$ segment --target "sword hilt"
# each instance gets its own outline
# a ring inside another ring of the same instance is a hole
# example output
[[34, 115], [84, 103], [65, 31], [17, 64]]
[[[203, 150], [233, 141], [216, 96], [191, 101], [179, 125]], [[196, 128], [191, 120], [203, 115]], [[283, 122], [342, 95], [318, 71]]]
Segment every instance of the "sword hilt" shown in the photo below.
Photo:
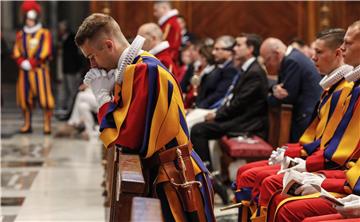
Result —
[[197, 181], [187, 181], [183, 183], [179, 184], [173, 181], [175, 180], [172, 178], [171, 177], [170, 183], [174, 185], [176, 187], [187, 188], [191, 187], [194, 184], [198, 185], [200, 189], [202, 186], [201, 182]]
[[178, 162], [181, 173], [182, 178], [184, 182], [185, 183], [177, 184], [179, 183], [175, 183], [174, 178], [171, 178], [170, 182], [176, 187], [180, 187], [185, 188], [191, 187], [194, 184], [198, 185], [201, 189], [202, 184], [198, 181], [188, 181], [186, 175], [186, 167], [184, 159], [183, 159], [181, 150], [178, 148], [177, 147], [176, 151]]

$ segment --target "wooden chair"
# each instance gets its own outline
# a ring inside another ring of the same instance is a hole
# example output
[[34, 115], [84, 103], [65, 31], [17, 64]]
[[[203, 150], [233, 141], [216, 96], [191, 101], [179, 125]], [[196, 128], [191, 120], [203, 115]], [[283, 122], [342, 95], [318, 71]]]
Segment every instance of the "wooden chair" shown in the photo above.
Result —
[[283, 145], [289, 142], [292, 116], [292, 105], [286, 104], [282, 104], [281, 106], [277, 107], [269, 107], [269, 129], [268, 142], [274, 147], [278, 147]]
[[[141, 161], [138, 155], [122, 153], [120, 148], [114, 146], [107, 150], [107, 181], [110, 200], [110, 222], [135, 221], [148, 221], [148, 218], [152, 218], [155, 221], [162, 221], [162, 216], [160, 203], [159, 199], [143, 197], [146, 190], [146, 186], [142, 170]], [[141, 212], [142, 216], [137, 215], [137, 212]]]
[[221, 173], [226, 181], [229, 179], [229, 175], [228, 168], [231, 163], [238, 159], [245, 159], [247, 163], [252, 161], [268, 159], [271, 154], [272, 150], [277, 147], [286, 144], [289, 140], [290, 136], [290, 132], [292, 113], [292, 105], [282, 104], [281, 107], [269, 107], [269, 128], [268, 143], [258, 137], [252, 137], [252, 139], [258, 142], [255, 144], [249, 144], [242, 142], [238, 141], [236, 137], [232, 138], [225, 136], [219, 140], [220, 146], [223, 152], [221, 159]]

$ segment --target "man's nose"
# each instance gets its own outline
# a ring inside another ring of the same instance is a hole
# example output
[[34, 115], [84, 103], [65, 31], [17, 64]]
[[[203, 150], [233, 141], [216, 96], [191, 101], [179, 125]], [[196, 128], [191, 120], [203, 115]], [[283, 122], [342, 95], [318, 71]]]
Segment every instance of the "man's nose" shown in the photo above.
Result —
[[317, 60], [317, 56], [313, 55], [315, 56], [312, 56], [312, 59], [315, 63]]

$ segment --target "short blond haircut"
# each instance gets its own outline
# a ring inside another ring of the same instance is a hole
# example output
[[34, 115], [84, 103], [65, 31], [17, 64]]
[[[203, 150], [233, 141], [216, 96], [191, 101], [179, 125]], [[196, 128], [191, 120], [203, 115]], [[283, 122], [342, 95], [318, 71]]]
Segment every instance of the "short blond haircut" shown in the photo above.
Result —
[[82, 23], [79, 28], [76, 34], [75, 38], [75, 42], [78, 47], [82, 46], [85, 42], [87, 40], [93, 40], [98, 37], [101, 36], [100, 33], [105, 35], [108, 37], [115, 37], [115, 39], [122, 41], [126, 40], [122, 33], [120, 28], [118, 24], [111, 16], [104, 14], [98, 13], [94, 13], [86, 18]]
[[358, 20], [356, 21], [349, 26], [349, 28], [357, 29], [356, 32], [357, 30], [356, 34], [356, 37], [360, 37], [360, 20]]

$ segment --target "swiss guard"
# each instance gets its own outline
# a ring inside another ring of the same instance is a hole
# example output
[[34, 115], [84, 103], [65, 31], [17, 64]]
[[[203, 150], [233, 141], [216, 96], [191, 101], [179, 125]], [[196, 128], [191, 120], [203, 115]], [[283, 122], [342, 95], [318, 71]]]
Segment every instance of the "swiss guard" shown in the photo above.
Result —
[[24, 115], [24, 126], [20, 129], [20, 133], [32, 133], [31, 120], [31, 115], [34, 104], [34, 100], [36, 97], [44, 113], [44, 126], [43, 130], [44, 134], [51, 134], [51, 121], [52, 111], [54, 107], [54, 99], [51, 87], [51, 81], [49, 69], [49, 63], [52, 53], [52, 40], [50, 31], [42, 27], [42, 25], [39, 20], [41, 9], [40, 5], [34, 1], [25, 1], [21, 7], [24, 17], [24, 26], [16, 35], [16, 39], [13, 51], [13, 56], [17, 63], [19, 68], [19, 73], [16, 87], [17, 95], [17, 103], [20, 107]]

